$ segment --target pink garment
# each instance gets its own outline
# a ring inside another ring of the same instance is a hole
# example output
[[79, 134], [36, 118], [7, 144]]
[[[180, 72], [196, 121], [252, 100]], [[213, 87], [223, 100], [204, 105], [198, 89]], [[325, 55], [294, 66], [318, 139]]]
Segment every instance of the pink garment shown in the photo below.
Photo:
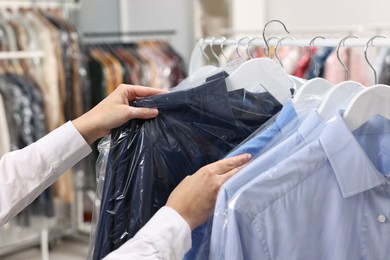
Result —
[[302, 48], [298, 47], [294, 47], [296, 48], [292, 48], [289, 52], [282, 60], [283, 65], [286, 72], [287, 73], [291, 75], [295, 72], [298, 65], [298, 63], [302, 55]]
[[[365, 86], [369, 86], [374, 84], [373, 75], [371, 69], [365, 60], [364, 56], [364, 52], [362, 48], [347, 48], [343, 47], [339, 49], [339, 54], [340, 58], [347, 67], [349, 71], [350, 80], [358, 82]], [[324, 78], [334, 84], [337, 84], [347, 80], [345, 71], [343, 67], [337, 58], [336, 49], [335, 49], [326, 61], [324, 69]]]

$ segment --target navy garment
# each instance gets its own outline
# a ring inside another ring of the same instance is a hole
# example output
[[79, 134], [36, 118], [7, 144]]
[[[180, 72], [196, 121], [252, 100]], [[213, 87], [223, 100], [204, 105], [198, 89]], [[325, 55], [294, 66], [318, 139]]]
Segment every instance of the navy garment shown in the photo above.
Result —
[[305, 78], [308, 79], [312, 79], [316, 77], [315, 65], [315, 63], [318, 67], [318, 75], [317, 77], [322, 77], [324, 73], [325, 63], [330, 54], [332, 53], [333, 49], [332, 47], [326, 47], [318, 49], [314, 56], [314, 62], [310, 64], [310, 66], [308, 70], [307, 71]]
[[242, 141], [280, 110], [282, 105], [268, 93], [250, 93], [243, 90], [227, 92], [225, 81], [226, 74], [222, 73], [200, 86], [183, 91], [179, 91], [150, 97], [135, 101], [130, 105], [138, 107], [157, 107], [160, 113], [157, 118], [146, 120], [132, 120], [120, 127], [112, 131], [110, 149], [107, 160], [99, 220], [96, 231], [96, 236], [93, 259], [100, 259], [120, 246], [135, 235], [138, 230], [166, 203], [168, 197], [174, 188], [188, 175], [192, 174], [205, 165], [222, 158]]

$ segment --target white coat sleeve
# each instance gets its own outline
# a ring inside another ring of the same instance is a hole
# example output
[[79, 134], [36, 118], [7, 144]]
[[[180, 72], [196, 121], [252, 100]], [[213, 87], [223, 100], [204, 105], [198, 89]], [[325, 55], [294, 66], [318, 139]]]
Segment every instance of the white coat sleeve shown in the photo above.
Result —
[[72, 122], [69, 121], [45, 136], [36, 142], [20, 150], [7, 153], [0, 158], [0, 227], [12, 218], [30, 203], [49, 186], [54, 183], [56, 179], [68, 169], [72, 167], [91, 152], [90, 147], [75, 127]]
[[185, 254], [191, 247], [191, 231], [188, 224], [176, 211], [171, 208], [164, 206], [154, 215], [142, 229], [138, 231], [136, 235], [116, 250], [112, 252], [103, 259], [106, 260], [125, 260], [132, 259], [136, 260], [147, 259], [152, 260], [156, 259], [173, 260], [182, 260]]

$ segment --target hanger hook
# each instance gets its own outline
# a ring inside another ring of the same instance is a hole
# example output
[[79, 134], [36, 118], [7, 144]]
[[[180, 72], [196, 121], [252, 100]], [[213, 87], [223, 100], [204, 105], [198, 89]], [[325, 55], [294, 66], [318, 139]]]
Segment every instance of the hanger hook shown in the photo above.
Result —
[[253, 41], [257, 39], [261, 39], [261, 37], [256, 37], [252, 38], [249, 42], [248, 40], [247, 49], [247, 54], [250, 59], [254, 59], [253, 58], [251, 55], [249, 50], [251, 45]]
[[309, 46], [309, 50], [308, 48], [309, 52], [311, 61], [314, 63], [315, 73], [315, 77], [318, 77], [319, 73], [318, 65], [314, 58], [312, 54], [312, 50], [311, 50], [314, 45], [314, 41], [319, 38], [324, 39], [325, 39], [325, 37], [320, 35], [315, 37], [310, 41]]
[[338, 61], [340, 62], [344, 69], [346, 74], [346, 80], [350, 80], [349, 71], [347, 67], [342, 61], [339, 54], [339, 51], [341, 44], [345, 44], [345, 40], [349, 38], [353, 38], [357, 39], [359, 37], [352, 35], [348, 36], [347, 36], [340, 40], [340, 41], [337, 47], [336, 53]]
[[266, 55], [266, 49], [265, 44], [264, 47], [264, 53], [268, 59], [270, 54], [269, 48], [269, 42], [273, 39], [280, 40], [281, 38], [282, 37], [274, 36], [269, 38], [268, 38], [265, 43], [263, 43], [268, 45], [268, 52]]
[[228, 64], [229, 60], [226, 55], [224, 51], [224, 45], [227, 40], [227, 38], [225, 37], [221, 37], [222, 41], [220, 45], [221, 53], [222, 55], [225, 59]]
[[218, 63], [218, 67], [219, 66], [221, 62], [219, 57], [218, 56], [215, 52], [213, 46], [216, 39], [215, 37], [212, 37], [211, 41], [209, 45], [212, 55], [214, 56]]
[[243, 58], [242, 57], [239, 52], [238, 49], [241, 43], [241, 41], [246, 40], [244, 39], [249, 39], [249, 40], [252, 38], [248, 37], [244, 37], [240, 39], [239, 39], [236, 46], [236, 52], [239, 57], [239, 58]]
[[276, 20], [271, 20], [267, 22], [264, 26], [263, 30], [262, 35], [265, 45], [265, 54], [268, 58], [269, 52], [269, 46], [267, 40], [265, 36], [265, 32], [268, 25], [272, 22], [277, 22], [281, 24], [284, 28], [284, 30], [288, 33], [290, 33], [287, 29], [284, 23], [279, 20], [275, 19]]
[[297, 39], [296, 38], [288, 36], [282, 38], [280, 38], [277, 43], [275, 49], [275, 56], [277, 59], [282, 68], [284, 68], [284, 64], [283, 66], [281, 59], [279, 58], [277, 50], [280, 45], [282, 41], [288, 38], [293, 40]]
[[375, 69], [369, 61], [367, 55], [367, 50], [370, 43], [372, 45], [373, 40], [376, 38], [387, 38], [387, 36], [383, 35], [376, 35], [374, 36], [368, 40], [366, 44], [364, 49], [364, 53], [365, 59], [368, 64], [373, 71], [374, 75], [374, 80], [375, 84], [378, 84], [377, 78], [377, 74]]
[[200, 43], [200, 49], [203, 57], [205, 57], [207, 61], [207, 64], [210, 64], [210, 60], [206, 53], [205, 52], [203, 48], [204, 43], [205, 39], [203, 38], [201, 38]]

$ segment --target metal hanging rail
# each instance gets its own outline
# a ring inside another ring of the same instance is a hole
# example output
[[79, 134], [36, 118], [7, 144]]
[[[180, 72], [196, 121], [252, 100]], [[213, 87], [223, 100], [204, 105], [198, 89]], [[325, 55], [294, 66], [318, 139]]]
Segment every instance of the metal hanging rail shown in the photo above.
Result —
[[150, 31], [138, 31], [118, 32], [91, 32], [83, 33], [83, 37], [89, 38], [100, 37], [111, 37], [130, 36], [149, 36], [168, 35], [175, 35], [177, 31], [173, 30], [152, 30]]
[[82, 34], [84, 43], [108, 42], [114, 41], [119, 42], [127, 42], [131, 41], [140, 37], [151, 37], [172, 36], [177, 34], [176, 30], [150, 30], [146, 31], [134, 31], [112, 32], [85, 32]]
[[[323, 47], [337, 47], [342, 40], [342, 38], [318, 39], [314, 44], [310, 42], [313, 39], [293, 39], [289, 38], [291, 39], [286, 39], [278, 43], [280, 46], [287, 46], [306, 47], [310, 46]], [[248, 38], [248, 40], [239, 42], [240, 39], [205, 38], [207, 39], [202, 39], [197, 42], [198, 48], [195, 47], [194, 49], [200, 49], [201, 46], [205, 48], [210, 45], [221, 45], [225, 46], [232, 45], [247, 46], [250, 39], [252, 38]], [[344, 47], [365, 47], [370, 38], [352, 38], [345, 41], [342, 45]], [[390, 38], [376, 38], [369, 46], [376, 47], [390, 47]], [[255, 39], [250, 42], [251, 46], [264, 46], [265, 44], [264, 40], [259, 39]], [[275, 46], [278, 42], [278, 39], [273, 38], [266, 42], [269, 44]]]
[[[242, 38], [242, 40], [238, 39], [234, 39], [218, 38], [211, 37], [207, 38], [198, 40], [194, 48], [191, 55], [189, 67], [189, 73], [194, 71], [201, 66], [201, 63], [204, 49], [209, 46], [227, 46], [231, 45], [239, 47], [258, 46], [265, 46], [264, 40], [259, 37], [253, 39], [249, 37]], [[309, 47], [309, 46], [320, 47], [335, 47], [339, 46], [343, 38], [333, 38], [317, 39], [313, 45], [312, 39], [299, 39], [287, 38], [280, 42], [279, 39], [271, 38], [266, 42], [271, 46], [276, 46], [277, 43], [280, 46]], [[343, 47], [365, 47], [370, 40], [370, 48], [371, 47], [390, 47], [390, 38], [377, 38], [371, 41], [371, 38], [349, 38], [351, 39], [344, 40], [341, 45]]]

